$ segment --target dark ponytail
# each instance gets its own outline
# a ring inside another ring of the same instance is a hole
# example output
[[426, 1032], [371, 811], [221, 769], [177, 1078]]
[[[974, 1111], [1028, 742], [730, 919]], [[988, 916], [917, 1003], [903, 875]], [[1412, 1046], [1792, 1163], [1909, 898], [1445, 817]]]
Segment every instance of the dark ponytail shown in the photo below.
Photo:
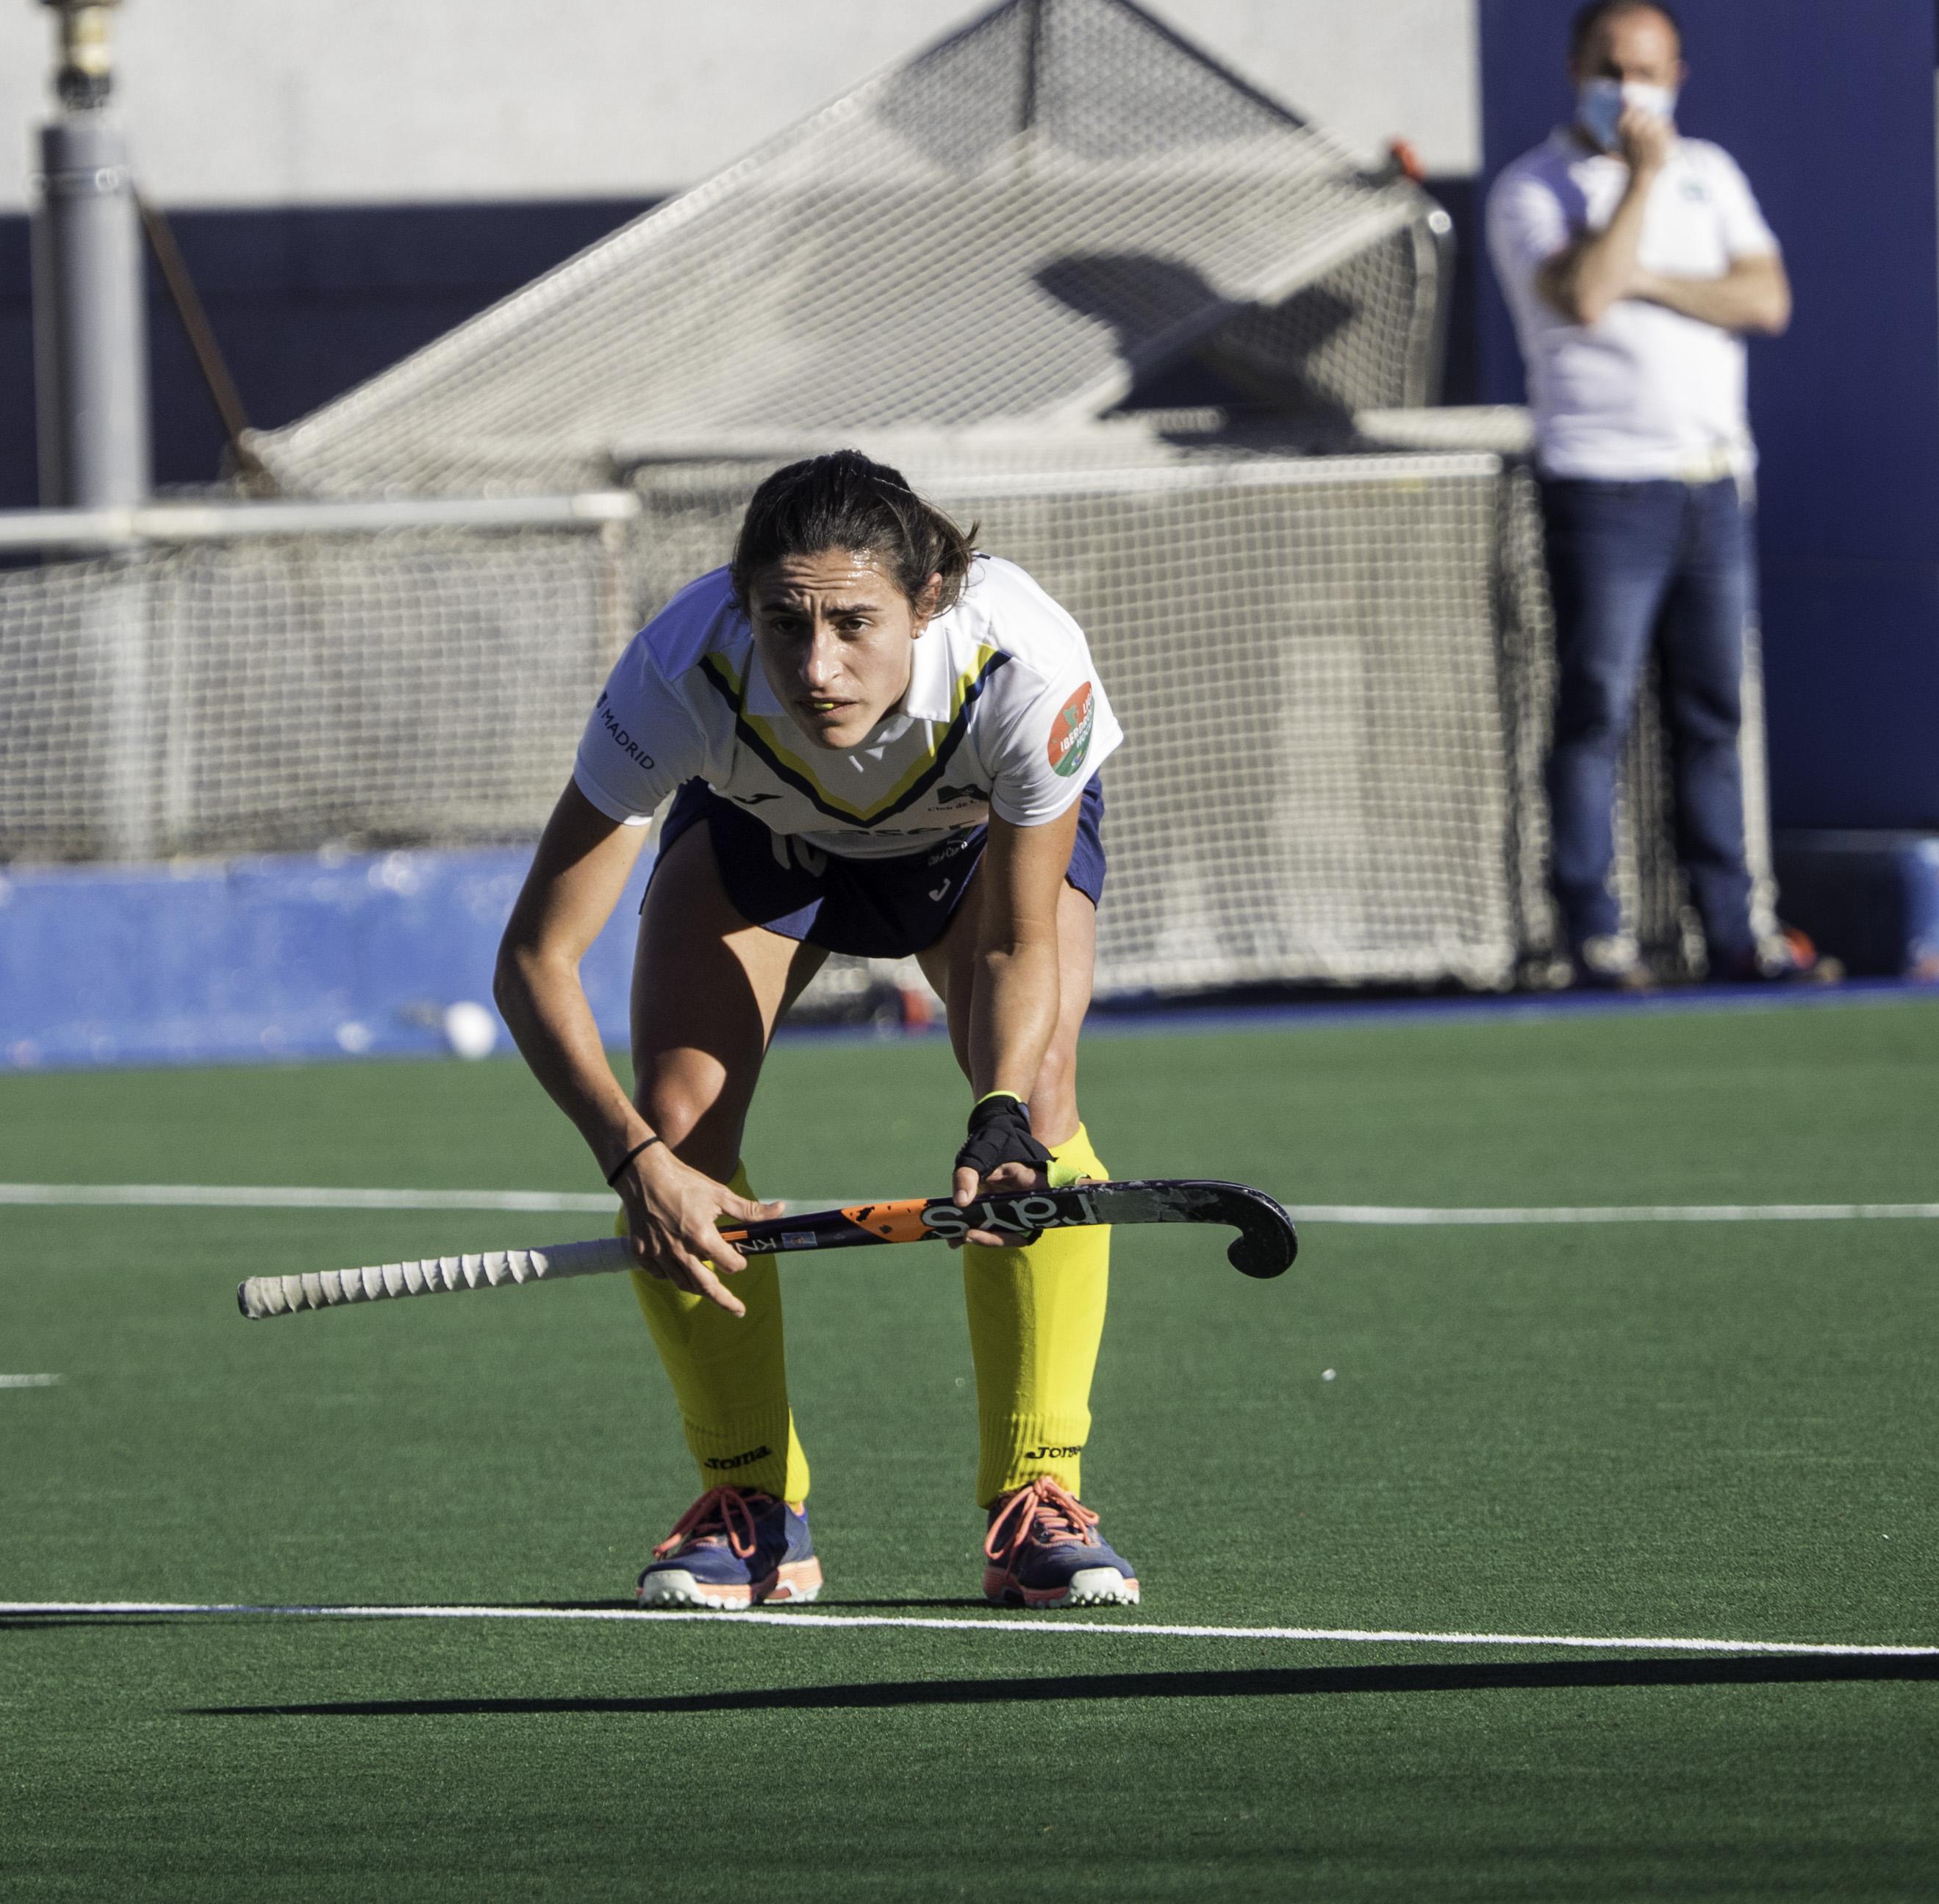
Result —
[[897, 470], [848, 449], [791, 464], [763, 481], [747, 506], [732, 560], [730, 573], [735, 597], [745, 610], [751, 581], [758, 572], [790, 556], [811, 555], [835, 549], [872, 555], [911, 603], [918, 601], [931, 574], [942, 577], [936, 613], [952, 607], [960, 598], [972, 558], [974, 525], [966, 535], [946, 513], [915, 494]]

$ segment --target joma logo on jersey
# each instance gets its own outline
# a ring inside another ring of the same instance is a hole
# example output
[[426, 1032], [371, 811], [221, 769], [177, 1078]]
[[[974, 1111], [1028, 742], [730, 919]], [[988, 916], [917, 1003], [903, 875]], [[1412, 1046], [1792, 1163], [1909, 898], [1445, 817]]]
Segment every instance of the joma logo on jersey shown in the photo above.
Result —
[[1024, 1458], [1027, 1460], [1055, 1460], [1073, 1458], [1081, 1455], [1083, 1451], [1081, 1445], [1073, 1446], [1044, 1446], [1026, 1450]]
[[1092, 685], [1087, 682], [1068, 699], [1054, 720], [1048, 744], [1048, 760], [1053, 771], [1061, 777], [1070, 777], [1079, 771], [1086, 756], [1094, 723], [1095, 704]]

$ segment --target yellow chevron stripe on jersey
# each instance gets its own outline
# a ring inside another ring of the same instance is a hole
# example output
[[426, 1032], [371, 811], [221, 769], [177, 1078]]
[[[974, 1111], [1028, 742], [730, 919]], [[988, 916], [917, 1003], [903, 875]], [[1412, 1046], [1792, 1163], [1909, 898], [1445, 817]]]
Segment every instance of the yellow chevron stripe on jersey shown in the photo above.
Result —
[[735, 712], [736, 734], [774, 773], [830, 817], [869, 827], [896, 816], [920, 798], [936, 780], [966, 733], [970, 709], [993, 674], [1011, 658], [1005, 652], [985, 644], [977, 649], [973, 664], [960, 672], [952, 687], [949, 722], [925, 756], [918, 759], [873, 808], [865, 811], [823, 786], [811, 763], [779, 742], [772, 722], [745, 709], [744, 680], [726, 655], [711, 652], [700, 662], [701, 671]]

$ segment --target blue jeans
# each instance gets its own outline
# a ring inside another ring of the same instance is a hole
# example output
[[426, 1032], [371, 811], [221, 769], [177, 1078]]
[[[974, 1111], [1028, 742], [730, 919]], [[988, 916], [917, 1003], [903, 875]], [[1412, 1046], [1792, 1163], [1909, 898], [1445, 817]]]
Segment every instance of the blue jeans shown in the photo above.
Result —
[[1704, 931], [1713, 968], [1733, 966], [1753, 950], [1739, 745], [1744, 628], [1753, 601], [1752, 537], [1735, 482], [1706, 483], [1544, 479], [1541, 485], [1548, 566], [1556, 624], [1559, 686], [1554, 745], [1546, 771], [1553, 838], [1552, 881], [1570, 948], [1620, 929], [1619, 906], [1608, 884], [1614, 853], [1612, 808], [1618, 758], [1631, 723], [1643, 664], [1653, 643], [1658, 654], [1673, 774], [1678, 850]]

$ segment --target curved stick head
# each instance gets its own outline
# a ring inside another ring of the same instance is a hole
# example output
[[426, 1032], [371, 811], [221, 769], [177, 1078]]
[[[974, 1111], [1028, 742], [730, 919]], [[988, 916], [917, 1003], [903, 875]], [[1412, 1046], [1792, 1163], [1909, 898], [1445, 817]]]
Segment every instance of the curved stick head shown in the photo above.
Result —
[[1261, 1280], [1282, 1276], [1295, 1259], [1298, 1249], [1297, 1233], [1288, 1214], [1264, 1194], [1254, 1192], [1231, 1215], [1240, 1233], [1228, 1246], [1228, 1261], [1242, 1273]]

